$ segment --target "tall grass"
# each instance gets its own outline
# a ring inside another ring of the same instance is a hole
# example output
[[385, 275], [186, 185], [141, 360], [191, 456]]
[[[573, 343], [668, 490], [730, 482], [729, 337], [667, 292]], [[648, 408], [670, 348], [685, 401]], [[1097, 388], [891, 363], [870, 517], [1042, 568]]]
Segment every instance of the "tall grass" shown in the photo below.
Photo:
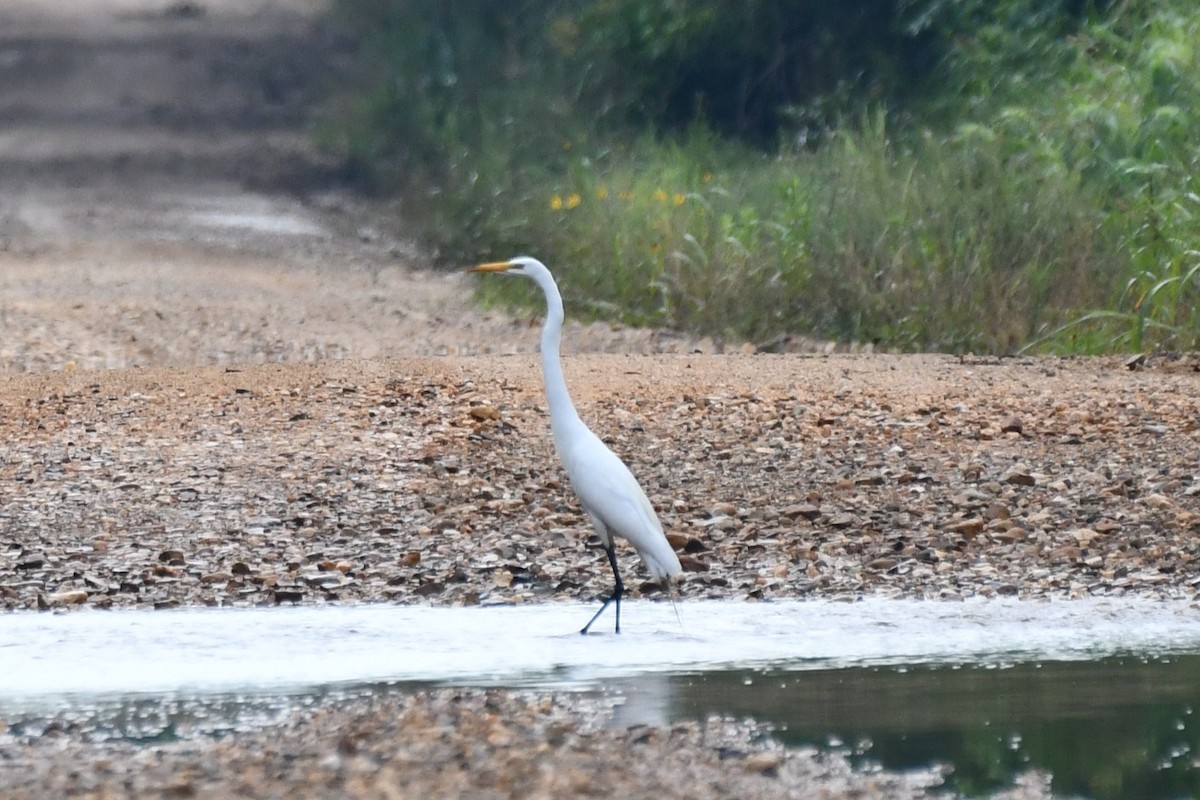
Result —
[[[1121, 275], [1107, 301], [1032, 340], [1026, 348], [1096, 352], [1160, 349], [1194, 349], [1200, 346], [1200, 46], [1200, 10], [1181, 3], [1152, 4], [1130, 1], [1122, 15], [1087, 29], [1074, 43], [1079, 67], [1056, 85], [1068, 103], [1038, 108], [1042, 129], [1062, 145], [1089, 183], [1103, 191], [1104, 224], [1110, 231], [1123, 264]], [[1065, 80], [1079, 82], [1072, 91]]]
[[[734, 150], [698, 133], [680, 144], [645, 140], [616, 159], [581, 158], [520, 211], [526, 240], [510, 242], [510, 248], [539, 253], [561, 274], [576, 312], [760, 342], [798, 329], [838, 340], [870, 341], [900, 349], [1012, 351], [1042, 328], [1064, 322], [1064, 312], [1102, 301], [1121, 270], [1099, 228], [1094, 200], [1065, 166], [1052, 169], [1014, 148], [1007, 134], [971, 127], [950, 138], [899, 145], [890, 140], [882, 114], [857, 129], [845, 127], [825, 149], [768, 157]], [[480, 231], [480, 243], [494, 240], [488, 231]]]

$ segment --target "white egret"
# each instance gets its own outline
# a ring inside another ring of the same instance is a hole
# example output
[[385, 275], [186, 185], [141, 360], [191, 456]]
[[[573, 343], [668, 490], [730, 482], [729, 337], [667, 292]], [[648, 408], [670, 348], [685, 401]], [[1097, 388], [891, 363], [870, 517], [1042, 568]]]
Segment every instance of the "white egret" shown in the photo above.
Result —
[[653, 579], [669, 581], [682, 573], [679, 560], [665, 536], [660, 522], [648, 498], [626, 465], [581, 421], [567, 389], [560, 361], [560, 343], [564, 314], [562, 299], [552, 274], [544, 264], [531, 257], [517, 257], [508, 261], [488, 263], [471, 268], [469, 272], [496, 272], [527, 277], [542, 289], [547, 303], [547, 314], [541, 333], [541, 354], [544, 380], [555, 448], [566, 469], [572, 485], [605, 548], [615, 581], [614, 590], [580, 633], [585, 634], [610, 603], [615, 603], [616, 633], [620, 633], [620, 603], [624, 588], [616, 560], [614, 535], [624, 538], [635, 548]]

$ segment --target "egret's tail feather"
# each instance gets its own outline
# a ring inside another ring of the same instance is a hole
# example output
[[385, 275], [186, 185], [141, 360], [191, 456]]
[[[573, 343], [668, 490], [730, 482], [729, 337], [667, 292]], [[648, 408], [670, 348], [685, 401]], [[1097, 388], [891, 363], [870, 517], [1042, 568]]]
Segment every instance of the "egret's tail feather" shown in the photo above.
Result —
[[682, 620], [680, 615], [678, 602], [680, 599], [680, 580], [676, 579], [669, 579], [666, 581], [667, 587], [667, 596], [669, 600], [681, 631], [683, 630]]
[[677, 556], [665, 538], [652, 549], [648, 548], [644, 549], [639, 548], [638, 552], [652, 578], [656, 580], [672, 579], [682, 574], [682, 567]]

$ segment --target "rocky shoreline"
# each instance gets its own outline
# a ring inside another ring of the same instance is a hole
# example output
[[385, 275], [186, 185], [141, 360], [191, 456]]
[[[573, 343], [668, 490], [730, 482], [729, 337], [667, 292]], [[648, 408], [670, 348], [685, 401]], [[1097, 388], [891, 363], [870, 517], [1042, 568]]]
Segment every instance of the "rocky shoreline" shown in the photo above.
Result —
[[[8, 447], [0, 472], [6, 495], [1, 512], [0, 605], [9, 609], [346, 602], [513, 603], [600, 597], [611, 582], [600, 552], [585, 547], [590, 530], [552, 452], [534, 360], [522, 356], [498, 359], [414, 359], [307, 366], [53, 374], [14, 379], [0, 394], [0, 432]], [[1112, 362], [1043, 360], [965, 363], [948, 357], [591, 356], [572, 359], [570, 370], [586, 418], [628, 460], [658, 509], [687, 569], [680, 596], [741, 599], [878, 594], [952, 600], [975, 596], [1068, 597], [1122, 593], [1192, 599], [1200, 586], [1200, 483], [1194, 373], [1131, 372]], [[620, 558], [634, 594], [655, 592], [627, 547]]]
[[[455, 605], [590, 600], [608, 591], [608, 573], [552, 452], [535, 359], [409, 359], [259, 367], [54, 373], [15, 377], [0, 392], [0, 433], [4, 438], [0, 601], [12, 613], [89, 608], [384, 602]], [[567, 372], [584, 417], [633, 465], [688, 565], [679, 600], [889, 596], [942, 600], [1011, 595], [1026, 598], [1125, 595], [1195, 599], [1197, 592], [1198, 427], [1194, 370], [1128, 368], [1114, 359], [967, 360], [932, 356], [589, 356], [570, 359]], [[938, 770], [906, 774], [852, 770], [844, 753], [782, 748], [752, 721], [709, 719], [662, 727], [609, 729], [612, 700], [550, 693], [460, 689], [304, 707], [283, 719], [221, 737], [197, 735], [159, 744], [109, 740], [72, 725], [0, 732], [0, 787], [6, 797], [356, 797], [437, 795], [552, 797], [653, 792], [665, 797], [925, 797], [942, 781]], [[1047, 777], [1031, 772], [1005, 797], [1050, 797]], [[621, 561], [634, 595], [656, 594], [628, 550]]]

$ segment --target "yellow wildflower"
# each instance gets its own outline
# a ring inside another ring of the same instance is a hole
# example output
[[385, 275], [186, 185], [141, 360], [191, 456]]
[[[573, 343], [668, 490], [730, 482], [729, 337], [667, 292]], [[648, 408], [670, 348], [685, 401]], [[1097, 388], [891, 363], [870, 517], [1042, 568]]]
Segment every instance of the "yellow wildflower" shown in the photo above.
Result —
[[566, 199], [566, 209], [573, 209], [577, 207], [581, 204], [581, 196], [577, 193], [572, 192]]
[[550, 208], [553, 210], [558, 211], [563, 208], [563, 201], [561, 197], [556, 194], [551, 198], [550, 203]]
[[654, 199], [660, 202], [666, 202], [668, 198], [667, 192], [660, 188], [655, 191], [653, 195]]
[[606, 186], [600, 186], [596, 191], [596, 195], [597, 199], [601, 200], [605, 200], [609, 196], [609, 192]]
[[714, 180], [714, 176], [712, 172], [705, 172], [702, 176], [702, 183], [710, 183]]
[[672, 198], [673, 205], [678, 206], [683, 205], [685, 201], [685, 197], [683, 193], [675, 192]]

